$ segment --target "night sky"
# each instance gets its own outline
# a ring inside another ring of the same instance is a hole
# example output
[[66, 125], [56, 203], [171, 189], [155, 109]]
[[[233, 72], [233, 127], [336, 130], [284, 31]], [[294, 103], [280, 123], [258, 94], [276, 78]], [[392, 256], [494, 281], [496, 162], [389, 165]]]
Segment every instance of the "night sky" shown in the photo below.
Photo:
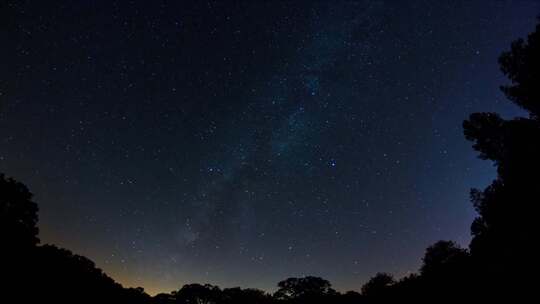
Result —
[[2, 1], [0, 11], [0, 171], [29, 185], [40, 207], [40, 237], [43, 243], [53, 243], [88, 257], [111, 276], [126, 286], [142, 286], [150, 293], [167, 292], [193, 282], [274, 290], [277, 282], [290, 276], [315, 275], [329, 279], [337, 290], [357, 289], [370, 277], [381, 270], [400, 276], [418, 270], [425, 247], [439, 239], [453, 239], [466, 247], [474, 212], [468, 199], [469, 188], [486, 186], [494, 177], [493, 164], [479, 160], [462, 134], [461, 122], [475, 111], [498, 111], [506, 118], [521, 114], [497, 89], [506, 80], [498, 70], [497, 57], [513, 40], [533, 30], [540, 2], [525, 1], [362, 1], [355, 3], [256, 2], [240, 4], [204, 2], [188, 6], [177, 2], [147, 1]]

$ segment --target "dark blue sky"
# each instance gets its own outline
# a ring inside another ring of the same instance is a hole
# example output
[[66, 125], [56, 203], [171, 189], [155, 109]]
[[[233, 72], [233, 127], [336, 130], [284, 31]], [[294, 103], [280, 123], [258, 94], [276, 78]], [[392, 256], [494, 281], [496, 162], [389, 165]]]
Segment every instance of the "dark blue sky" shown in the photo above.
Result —
[[497, 87], [506, 82], [497, 67], [497, 57], [513, 40], [531, 31], [540, 8], [537, 1], [361, 1], [354, 3], [200, 3], [192, 7], [172, 2], [56, 1], [52, 3], [8, 1], [0, 9], [0, 170], [28, 184], [40, 205], [41, 242], [58, 244], [92, 259], [111, 276], [127, 286], [144, 286], [150, 293], [173, 290], [188, 282], [206, 282], [226, 287], [239, 285], [272, 290], [277, 282], [288, 277], [311, 274], [329, 279], [338, 290], [358, 289], [367, 278], [380, 271], [403, 275], [417, 270], [425, 248], [438, 239], [453, 239], [466, 246], [469, 239], [469, 226], [474, 214], [467, 197], [470, 187], [484, 187], [495, 175], [490, 163], [479, 160], [462, 135], [461, 123], [472, 111], [496, 111], [509, 118], [521, 112], [504, 99]]

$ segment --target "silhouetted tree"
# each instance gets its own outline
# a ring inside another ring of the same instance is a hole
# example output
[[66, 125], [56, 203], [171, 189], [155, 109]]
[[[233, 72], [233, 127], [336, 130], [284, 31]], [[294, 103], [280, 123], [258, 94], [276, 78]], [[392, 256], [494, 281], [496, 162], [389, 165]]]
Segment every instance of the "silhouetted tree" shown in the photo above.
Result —
[[511, 85], [502, 86], [501, 89], [509, 99], [529, 112], [533, 119], [540, 119], [540, 88], [538, 84], [540, 77], [540, 24], [538, 24], [535, 31], [528, 36], [527, 41], [519, 39], [512, 43], [510, 51], [503, 53], [498, 60], [502, 71], [511, 81]]
[[381, 297], [389, 293], [390, 287], [395, 284], [395, 280], [394, 280], [393, 276], [387, 273], [378, 273], [362, 286], [361, 290], [363, 295], [369, 298]]
[[273, 298], [265, 292], [261, 290], [249, 288], [247, 289], [242, 289], [238, 287], [233, 288], [229, 288], [223, 289], [222, 294], [223, 304], [248, 304], [255, 303], [260, 304], [271, 303]]
[[151, 297], [143, 290], [145, 289], [141, 287], [137, 287], [135, 288], [124, 288], [122, 292], [121, 293], [121, 298], [123, 302], [128, 303], [134, 304], [143, 303], [150, 303], [151, 299]]
[[0, 280], [2, 284], [1, 303], [12, 303], [100, 303], [104, 302], [140, 304], [149, 302], [150, 298], [142, 288], [133, 288], [125, 289], [104, 273], [90, 260], [82, 256], [74, 254], [68, 250], [49, 245], [38, 246], [37, 205], [32, 200], [32, 195], [25, 185], [12, 179], [0, 174], [0, 234], [2, 240]]
[[122, 286], [109, 277], [90, 260], [85, 257], [71, 253], [71, 251], [51, 245], [37, 246], [33, 262], [34, 265], [29, 274], [27, 284], [33, 287], [35, 294], [39, 296], [38, 299], [46, 299], [59, 301], [63, 302], [74, 301], [81, 303], [90, 303], [107, 301], [108, 299], [118, 301], [123, 299], [124, 293]]
[[448, 273], [457, 271], [465, 265], [467, 264], [469, 256], [468, 252], [452, 241], [439, 241], [427, 248], [420, 271], [421, 275], [434, 275], [443, 274], [448, 275]]
[[39, 243], [37, 223], [38, 219], [38, 208], [36, 203], [32, 201], [32, 195], [25, 185], [11, 178], [7, 178], [0, 172], [0, 236], [2, 244], [4, 244], [2, 251], [21, 249], [27, 250]]
[[445, 294], [447, 300], [460, 301], [464, 298], [469, 298], [472, 288], [473, 280], [471, 280], [470, 260], [470, 256], [467, 250], [462, 248], [452, 241], [439, 241], [427, 248], [423, 259], [423, 263], [420, 269], [420, 273], [419, 282], [423, 290], [420, 292], [416, 291], [415, 299], [420, 300], [427, 300], [437, 298], [438, 295]]
[[359, 292], [353, 291], [348, 291], [341, 295], [339, 299], [339, 303], [346, 304], [360, 304], [365, 303], [365, 299]]
[[175, 298], [172, 294], [164, 293], [159, 293], [153, 297], [151, 303], [158, 304], [170, 304], [175, 302]]
[[433, 297], [431, 297], [427, 287], [425, 283], [425, 279], [421, 275], [415, 274], [411, 274], [406, 276], [393, 284], [391, 287], [392, 291], [388, 297], [392, 297], [392, 300], [396, 301], [406, 301], [416, 303], [425, 303], [433, 302]]
[[[32, 201], [32, 195], [25, 185], [11, 178], [6, 178], [5, 175], [0, 173], [0, 235], [2, 246], [0, 250], [0, 280], [2, 282], [2, 295], [4, 298], [19, 297], [25, 295], [23, 287], [28, 280], [32, 280], [36, 269], [34, 264], [36, 251], [35, 247], [39, 240], [37, 236], [38, 232], [37, 224], [38, 218], [37, 212], [38, 210], [37, 204]], [[25, 286], [34, 287], [30, 283]]]
[[471, 199], [478, 214], [471, 227], [473, 238], [470, 245], [480, 291], [487, 294], [495, 290], [507, 293], [522, 294], [533, 289], [528, 284], [533, 279], [529, 269], [537, 269], [538, 265], [535, 247], [537, 236], [537, 206], [540, 199], [540, 95], [540, 23], [526, 40], [519, 39], [512, 44], [510, 51], [503, 53], [499, 60], [502, 72], [510, 79], [511, 83], [501, 87], [506, 96], [529, 113], [529, 117], [506, 120], [494, 113], [474, 113], [463, 125], [466, 138], [474, 142], [473, 148], [480, 153], [480, 158], [492, 160], [497, 168], [497, 178], [484, 190], [472, 189]]
[[207, 284], [194, 284], [188, 284], [184, 285], [181, 289], [172, 293], [175, 303], [190, 304], [208, 304], [221, 303], [221, 291], [219, 287], [213, 285]]
[[287, 301], [305, 302], [306, 301], [324, 301], [324, 299], [337, 295], [337, 293], [331, 286], [330, 282], [319, 277], [309, 276], [298, 278], [289, 278], [278, 283], [279, 288], [274, 294], [274, 298], [278, 300]]

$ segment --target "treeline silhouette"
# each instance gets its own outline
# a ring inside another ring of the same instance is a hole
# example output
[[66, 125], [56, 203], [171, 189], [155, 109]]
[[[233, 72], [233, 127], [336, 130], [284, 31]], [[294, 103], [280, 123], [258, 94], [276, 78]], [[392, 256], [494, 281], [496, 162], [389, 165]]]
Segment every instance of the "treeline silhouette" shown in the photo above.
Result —
[[378, 273], [361, 287], [361, 292], [350, 291], [345, 293], [336, 292], [328, 281], [317, 277], [290, 278], [278, 283], [276, 292], [272, 294], [256, 289], [228, 288], [223, 289], [209, 284], [188, 284], [176, 291], [150, 296], [141, 288], [124, 288], [100, 270], [88, 259], [52, 245], [41, 245], [38, 236], [38, 208], [26, 186], [0, 173], [0, 187], [1, 285], [0, 301], [4, 303], [144, 303], [168, 304], [284, 303], [385, 303], [401, 301], [422, 302], [452, 302], [473, 301], [483, 303], [494, 300], [509, 300], [514, 303], [527, 296], [534, 300], [538, 263], [537, 228], [540, 191], [540, 23], [527, 39], [513, 42], [509, 51], [502, 54], [499, 61], [502, 72], [510, 79], [510, 84], [500, 88], [510, 100], [528, 112], [529, 116], [507, 120], [494, 113], [474, 113], [463, 124], [465, 137], [471, 141], [480, 158], [493, 161], [497, 169], [497, 178], [484, 190], [472, 189], [471, 200], [478, 214], [471, 226], [472, 239], [468, 249], [462, 248], [452, 241], [439, 241], [426, 249], [422, 265], [418, 272], [399, 279], [385, 273]]

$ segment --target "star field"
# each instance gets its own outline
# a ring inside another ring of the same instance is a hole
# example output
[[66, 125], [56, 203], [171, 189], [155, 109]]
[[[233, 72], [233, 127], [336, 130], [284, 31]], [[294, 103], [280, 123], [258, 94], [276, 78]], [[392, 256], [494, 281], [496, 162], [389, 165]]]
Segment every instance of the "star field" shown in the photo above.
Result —
[[523, 36], [532, 29], [540, 6], [536, 1], [368, 1], [330, 3], [294, 2], [241, 3], [207, 2], [190, 5], [166, 1], [27, 2], [10, 1], [0, 6], [0, 171], [27, 183], [40, 207], [40, 232], [42, 243], [55, 243], [87, 256], [114, 278], [126, 286], [141, 286], [151, 293], [173, 290], [188, 282], [206, 282], [226, 287], [239, 285], [273, 290], [277, 281], [294, 275], [319, 275], [331, 281], [338, 290], [358, 289], [375, 272], [383, 271], [403, 275], [417, 270], [425, 247], [438, 239], [453, 239], [465, 245], [469, 239], [469, 226], [474, 214], [468, 198], [469, 188], [486, 186], [494, 176], [494, 168], [478, 159], [462, 135], [461, 122], [473, 111], [496, 111], [512, 118], [521, 112], [505, 100], [497, 88], [506, 81], [498, 71], [497, 57], [515, 37]]

